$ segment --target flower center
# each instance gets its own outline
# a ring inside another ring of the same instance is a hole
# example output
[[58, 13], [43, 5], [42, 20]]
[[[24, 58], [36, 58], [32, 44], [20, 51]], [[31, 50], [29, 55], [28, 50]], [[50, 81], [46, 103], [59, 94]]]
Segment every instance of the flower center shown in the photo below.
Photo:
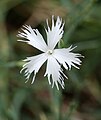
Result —
[[50, 56], [53, 52], [53, 50], [48, 50], [47, 52]]

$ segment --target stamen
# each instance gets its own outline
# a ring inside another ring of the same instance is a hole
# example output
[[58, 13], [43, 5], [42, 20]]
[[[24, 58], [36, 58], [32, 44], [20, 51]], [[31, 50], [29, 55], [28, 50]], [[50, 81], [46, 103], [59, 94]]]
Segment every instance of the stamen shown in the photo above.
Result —
[[53, 52], [53, 50], [48, 50], [47, 52], [50, 56]]

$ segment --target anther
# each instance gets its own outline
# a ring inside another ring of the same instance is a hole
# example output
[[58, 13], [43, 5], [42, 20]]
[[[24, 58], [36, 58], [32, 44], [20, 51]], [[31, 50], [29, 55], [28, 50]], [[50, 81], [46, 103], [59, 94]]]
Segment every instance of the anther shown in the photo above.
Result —
[[49, 50], [47, 51], [50, 56], [53, 52], [53, 50]]

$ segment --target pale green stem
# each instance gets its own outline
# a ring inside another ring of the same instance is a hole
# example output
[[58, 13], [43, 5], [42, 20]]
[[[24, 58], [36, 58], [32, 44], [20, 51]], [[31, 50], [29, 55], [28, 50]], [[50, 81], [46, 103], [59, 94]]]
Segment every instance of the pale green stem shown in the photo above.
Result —
[[61, 109], [62, 95], [61, 90], [57, 90], [55, 87], [51, 89], [52, 101], [52, 107], [51, 105], [54, 116], [54, 120], [60, 120], [61, 118]]

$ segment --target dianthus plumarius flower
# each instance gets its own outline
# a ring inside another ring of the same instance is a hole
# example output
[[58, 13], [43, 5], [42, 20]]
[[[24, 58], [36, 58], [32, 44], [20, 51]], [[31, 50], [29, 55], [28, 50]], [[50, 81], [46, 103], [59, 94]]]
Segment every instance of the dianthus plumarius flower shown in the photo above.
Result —
[[19, 41], [24, 42], [28, 44], [41, 51], [43, 53], [35, 56], [29, 57], [28, 57], [23, 61], [27, 62], [24, 64], [22, 69], [21, 72], [24, 70], [25, 75], [26, 79], [26, 83], [28, 81], [31, 74], [34, 73], [33, 78], [31, 84], [33, 84], [35, 79], [36, 75], [41, 67], [45, 62], [47, 62], [46, 69], [46, 71], [44, 75], [48, 77], [48, 81], [51, 86], [52, 84], [52, 88], [54, 87], [54, 83], [59, 91], [59, 87], [58, 85], [59, 83], [64, 90], [64, 81], [65, 77], [67, 80], [67, 76], [64, 73], [62, 68], [65, 68], [66, 70], [70, 70], [72, 66], [73, 66], [78, 69], [79, 69], [78, 65], [81, 65], [81, 59], [80, 61], [79, 57], [82, 57], [82, 55], [77, 53], [73, 53], [72, 51], [75, 47], [74, 48], [71, 46], [68, 48], [57, 49], [56, 46], [61, 39], [63, 35], [64, 31], [63, 29], [64, 25], [61, 18], [58, 16], [55, 23], [54, 16], [52, 16], [52, 27], [49, 27], [48, 20], [48, 18], [46, 21], [47, 25], [47, 29], [45, 29], [47, 37], [47, 44], [45, 41], [43, 37], [38, 30], [39, 29], [32, 29], [30, 25], [24, 25], [22, 29], [22, 32], [18, 32], [18, 37], [23, 38], [17, 41]]

